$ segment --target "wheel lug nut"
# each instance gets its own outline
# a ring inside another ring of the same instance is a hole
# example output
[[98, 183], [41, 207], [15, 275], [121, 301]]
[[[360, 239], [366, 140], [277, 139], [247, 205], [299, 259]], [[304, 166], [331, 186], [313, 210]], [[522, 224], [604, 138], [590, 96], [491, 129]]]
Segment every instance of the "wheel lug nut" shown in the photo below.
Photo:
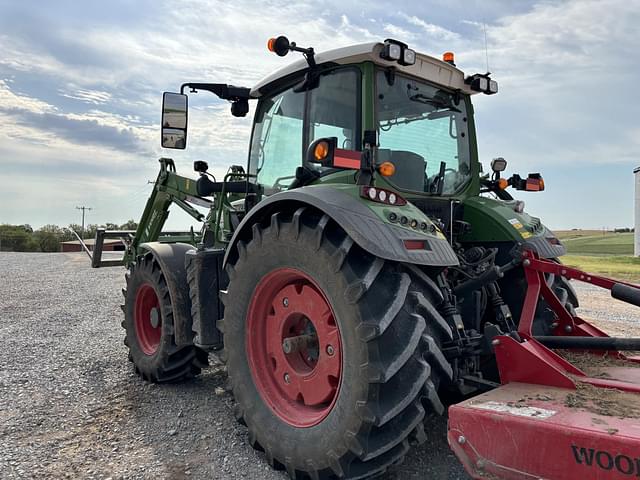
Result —
[[333, 356], [335, 352], [334, 349], [335, 348], [331, 345], [327, 345], [326, 350], [326, 351], [329, 356]]
[[289, 384], [290, 382], [290, 377], [288, 373], [285, 373], [284, 376], [284, 380], [286, 384]]
[[289, 303], [289, 301], [287, 297], [283, 298], [283, 305], [284, 307], [288, 307]]

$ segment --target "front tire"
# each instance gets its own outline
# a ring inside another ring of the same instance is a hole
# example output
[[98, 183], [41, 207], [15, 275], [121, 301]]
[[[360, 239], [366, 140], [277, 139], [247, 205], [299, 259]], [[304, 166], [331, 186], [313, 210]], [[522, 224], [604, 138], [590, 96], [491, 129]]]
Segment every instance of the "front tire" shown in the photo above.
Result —
[[[452, 332], [434, 307], [441, 301], [439, 289], [426, 275], [418, 276], [398, 264], [374, 257], [360, 249], [349, 236], [326, 216], [301, 208], [292, 215], [274, 214], [269, 226], [253, 225], [253, 239], [238, 242], [236, 259], [227, 267], [230, 283], [222, 298], [225, 303], [225, 317], [222, 323], [229, 379], [237, 404], [237, 418], [248, 426], [251, 445], [264, 451], [271, 466], [286, 469], [291, 478], [363, 478], [383, 471], [404, 457], [411, 441], [423, 441], [424, 404], [431, 411], [442, 413], [443, 407], [436, 392], [439, 381], [451, 377], [451, 369], [440, 352], [439, 343]], [[318, 338], [292, 354], [283, 352], [282, 345], [287, 338], [310, 335]]]
[[160, 266], [150, 252], [137, 260], [130, 268], [125, 277], [127, 285], [123, 292], [125, 302], [122, 308], [125, 315], [122, 326], [125, 330], [124, 344], [129, 348], [129, 360], [133, 362], [136, 373], [146, 380], [154, 383], [178, 382], [192, 377], [200, 373], [201, 369], [207, 365], [208, 353], [192, 345], [183, 347], [176, 347], [174, 332], [173, 308], [165, 277]]

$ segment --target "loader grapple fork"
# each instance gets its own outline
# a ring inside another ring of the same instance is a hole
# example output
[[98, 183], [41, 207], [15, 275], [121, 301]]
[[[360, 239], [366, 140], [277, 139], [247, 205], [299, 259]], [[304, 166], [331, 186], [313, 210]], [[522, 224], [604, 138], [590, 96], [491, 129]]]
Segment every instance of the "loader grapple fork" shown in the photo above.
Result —
[[[524, 251], [523, 264], [528, 287], [518, 328], [521, 341], [505, 335], [494, 337], [493, 342], [502, 387], [450, 407], [448, 441], [452, 449], [473, 478], [532, 479], [616, 479], [640, 477], [640, 357], [628, 356], [619, 351], [617, 345], [632, 350], [640, 350], [640, 339], [616, 339], [567, 310], [545, 282], [545, 272], [584, 282], [610, 290], [612, 297], [636, 305], [640, 305], [640, 288], [632, 284], [594, 275], [541, 258], [534, 252]], [[535, 337], [532, 333], [532, 323], [541, 296], [555, 315], [553, 336]]]

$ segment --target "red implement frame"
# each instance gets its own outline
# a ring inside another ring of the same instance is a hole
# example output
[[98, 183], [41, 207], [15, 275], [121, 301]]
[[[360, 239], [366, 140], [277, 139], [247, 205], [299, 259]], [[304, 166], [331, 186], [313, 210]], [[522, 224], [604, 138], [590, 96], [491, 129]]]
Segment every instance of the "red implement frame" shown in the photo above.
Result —
[[595, 373], [589, 369], [589, 375], [534, 339], [532, 326], [539, 298], [543, 297], [557, 317], [553, 334], [557, 336], [606, 337], [606, 333], [568, 311], [547, 284], [545, 277], [548, 273], [592, 284], [610, 290], [616, 283], [638, 288], [634, 285], [587, 273], [539, 257], [534, 252], [524, 251], [523, 266], [528, 285], [518, 329], [522, 343], [507, 335], [495, 337], [493, 343], [502, 387], [450, 407], [448, 442], [472, 478], [573, 480], [578, 479], [611, 479], [640, 477], [640, 367], [640, 357], [627, 357], [618, 351], [598, 352], [612, 358], [613, 366], [607, 364]]

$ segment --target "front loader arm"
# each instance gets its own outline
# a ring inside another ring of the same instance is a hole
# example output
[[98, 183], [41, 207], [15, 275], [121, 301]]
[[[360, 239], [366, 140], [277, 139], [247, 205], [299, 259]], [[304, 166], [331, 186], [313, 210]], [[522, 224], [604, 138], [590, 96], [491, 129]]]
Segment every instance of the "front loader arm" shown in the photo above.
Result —
[[[148, 242], [181, 242], [196, 245], [200, 238], [200, 233], [188, 232], [163, 232], [162, 230], [169, 214], [169, 206], [175, 204], [200, 223], [204, 221], [205, 216], [190, 204], [194, 204], [213, 209], [214, 202], [206, 199], [198, 195], [195, 180], [177, 175], [173, 160], [168, 158], [160, 158], [160, 171], [135, 232], [127, 231], [109, 231], [102, 229], [97, 230], [93, 254], [91, 255], [92, 267], [130, 265], [141, 252], [141, 245]], [[126, 246], [125, 254], [121, 260], [102, 260], [102, 249], [105, 238], [120, 238]]]
[[[197, 221], [202, 222], [206, 217], [187, 202], [210, 208], [214, 203], [197, 195], [195, 180], [177, 175], [173, 159], [162, 158], [159, 160], [161, 167], [152, 192], [147, 202], [134, 236], [124, 257], [125, 264], [132, 262], [139, 253], [140, 245], [144, 243], [160, 240], [163, 227], [169, 214], [169, 207], [174, 203]], [[195, 244], [196, 238], [192, 231], [188, 239], [175, 236], [171, 237], [177, 241], [184, 241]]]

